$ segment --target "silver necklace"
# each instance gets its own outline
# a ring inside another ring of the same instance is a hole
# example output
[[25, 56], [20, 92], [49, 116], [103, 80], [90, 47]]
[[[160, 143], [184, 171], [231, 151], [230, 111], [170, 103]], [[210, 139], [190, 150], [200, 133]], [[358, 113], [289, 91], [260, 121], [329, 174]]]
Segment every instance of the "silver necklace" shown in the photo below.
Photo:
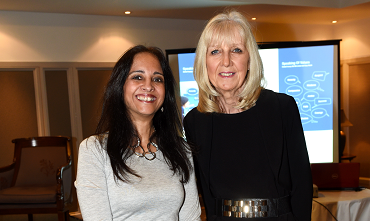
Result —
[[[151, 151], [150, 149], [150, 145], [154, 146], [156, 149], [157, 151], [158, 149], [158, 145], [153, 142], [149, 142], [147, 145], [148, 152], [145, 152], [145, 151], [141, 145], [141, 142], [139, 137], [137, 137], [137, 144], [133, 146], [131, 146], [132, 149], [135, 154], [140, 157], [144, 157], [146, 159], [150, 161], [154, 160], [156, 157], [156, 153]], [[138, 146], [139, 147], [142, 149], [143, 153], [140, 153], [142, 154], [136, 152], [135, 150]], [[153, 156], [150, 158], [149, 158], [145, 155], [150, 154]]]

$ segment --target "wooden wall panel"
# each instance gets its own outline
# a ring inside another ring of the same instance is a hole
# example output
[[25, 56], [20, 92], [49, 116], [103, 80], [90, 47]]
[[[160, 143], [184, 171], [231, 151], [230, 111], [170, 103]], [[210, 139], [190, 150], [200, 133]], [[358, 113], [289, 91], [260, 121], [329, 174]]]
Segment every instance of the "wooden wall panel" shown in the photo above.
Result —
[[16, 138], [36, 136], [38, 135], [36, 108], [35, 93], [33, 71], [0, 71], [0, 100], [1, 104], [0, 113], [0, 166], [4, 166], [8, 165], [13, 161], [14, 147], [11, 140]]
[[78, 70], [79, 87], [80, 91], [81, 115], [82, 123], [83, 137], [85, 138], [89, 136], [94, 133], [101, 113], [102, 104], [102, 100], [105, 87], [109, 79], [112, 70]]
[[360, 177], [370, 177], [370, 61], [369, 63], [353, 64], [349, 66], [349, 86], [348, 90], [349, 96], [349, 113], [345, 113], [353, 126], [348, 128], [349, 132], [347, 136], [349, 140], [349, 150], [351, 155], [357, 155], [353, 162], [360, 162], [361, 166]]
[[72, 137], [71, 127], [70, 110], [68, 93], [67, 72], [64, 70], [57, 70], [51, 71], [47, 70], [45, 73], [46, 88], [47, 92], [48, 111], [49, 121], [50, 135], [53, 136], [59, 136], [57, 135]]

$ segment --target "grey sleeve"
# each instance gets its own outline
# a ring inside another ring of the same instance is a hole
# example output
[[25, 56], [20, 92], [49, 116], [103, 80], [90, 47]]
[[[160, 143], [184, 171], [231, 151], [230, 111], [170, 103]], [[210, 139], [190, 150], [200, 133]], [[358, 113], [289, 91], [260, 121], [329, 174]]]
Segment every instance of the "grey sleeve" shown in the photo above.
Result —
[[106, 156], [104, 151], [94, 137], [91, 137], [81, 142], [79, 149], [77, 173], [75, 184], [79, 203], [82, 215], [84, 221], [95, 221], [112, 220], [112, 215], [107, 190], [106, 176], [105, 172]]
[[[184, 184], [185, 192], [185, 200], [183, 205], [180, 210], [179, 217], [179, 221], [191, 221], [196, 220], [200, 221], [201, 210], [199, 200], [199, 196], [198, 194], [194, 171], [192, 171], [191, 174], [190, 178], [188, 183]], [[193, 160], [191, 156], [191, 154], [189, 157], [193, 165]]]

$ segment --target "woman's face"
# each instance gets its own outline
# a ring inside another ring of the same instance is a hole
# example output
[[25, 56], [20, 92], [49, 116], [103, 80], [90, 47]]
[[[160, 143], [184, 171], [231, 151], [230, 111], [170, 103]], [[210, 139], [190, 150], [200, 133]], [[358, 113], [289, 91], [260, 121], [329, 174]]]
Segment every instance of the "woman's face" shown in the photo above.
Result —
[[133, 62], [126, 81], [123, 87], [123, 96], [124, 102], [133, 120], [141, 118], [152, 118], [154, 115], [162, 105], [165, 97], [165, 90], [164, 77], [162, 69], [158, 60], [155, 56], [146, 52], [135, 55]]
[[225, 96], [233, 96], [237, 95], [238, 90], [243, 83], [247, 74], [249, 67], [249, 54], [245, 46], [244, 42], [237, 31], [235, 30], [234, 36], [236, 36], [234, 40], [230, 43], [220, 42], [211, 42], [210, 46], [207, 48], [206, 59], [207, 73], [210, 81], [215, 88], [218, 92]]

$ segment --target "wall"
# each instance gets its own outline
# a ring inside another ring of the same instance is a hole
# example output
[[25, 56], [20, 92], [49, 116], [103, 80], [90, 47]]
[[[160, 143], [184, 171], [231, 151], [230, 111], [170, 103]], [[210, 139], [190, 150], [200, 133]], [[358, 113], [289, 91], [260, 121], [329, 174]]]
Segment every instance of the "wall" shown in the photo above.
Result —
[[79, 82], [79, 91], [81, 106], [81, 118], [82, 124], [83, 138], [86, 138], [94, 134], [96, 129], [101, 112], [102, 106], [102, 99], [104, 92], [105, 86], [107, 83], [111, 74], [112, 69], [107, 70], [80, 70], [78, 74]]
[[370, 120], [369, 116], [370, 110], [370, 104], [369, 100], [370, 94], [370, 58], [369, 63], [363, 64], [350, 65], [349, 70], [350, 77], [349, 80], [349, 107], [347, 112], [348, 118], [353, 125], [353, 126], [348, 128], [349, 145], [347, 146], [345, 151], [351, 155], [357, 156], [352, 162], [361, 162], [361, 171], [360, 175], [365, 177], [370, 177], [370, 128], [369, 130]]
[[320, 25], [298, 24], [285, 24], [263, 23], [254, 23], [253, 26], [255, 30], [256, 40], [259, 42], [266, 42], [289, 41], [307, 41], [326, 40], [337, 39], [334, 35], [334, 26], [330, 24], [331, 25]]
[[[116, 61], [121, 54], [129, 47], [136, 44], [156, 45], [162, 49], [188, 48], [195, 47], [200, 34], [206, 21], [198, 20], [164, 19], [106, 16], [60, 14], [17, 12], [0, 11], [0, 62], [11, 61], [19, 61], [23, 62], [30, 61], [70, 61], [109, 62]], [[322, 25], [294, 24], [277, 24], [252, 22], [256, 35], [256, 40], [260, 42], [281, 41], [305, 41], [335, 39], [342, 39], [341, 46], [341, 59], [344, 60], [370, 56], [370, 18], [363, 20], [345, 23]]]
[[[12, 139], [26, 137], [38, 136], [36, 113], [36, 104], [33, 81], [33, 75], [32, 71], [0, 71], [0, 99], [3, 108], [0, 108], [0, 153], [0, 167], [8, 165], [13, 162], [14, 150], [14, 144], [12, 143]], [[12, 120], [17, 118], [17, 121]]]
[[342, 24], [338, 24], [338, 26], [335, 30], [335, 34], [336, 38], [342, 39], [341, 48], [341, 60], [345, 60], [357, 58], [370, 57], [370, 13], [369, 18], [361, 20], [346, 23]]
[[340, 37], [343, 40], [341, 44], [342, 82], [342, 87], [341, 96], [343, 100], [342, 105], [348, 119], [353, 123], [353, 127], [343, 128], [347, 136], [347, 140], [344, 153], [347, 155], [354, 155], [357, 157], [351, 162], [358, 162], [361, 164], [360, 177], [370, 177], [370, 130], [369, 126], [370, 121], [368, 116], [370, 109], [369, 101], [370, 91], [370, 27], [370, 18], [338, 25], [335, 31], [335, 35]]
[[253, 22], [252, 25], [254, 28], [257, 42], [290, 41], [310, 41], [321, 40], [342, 39], [340, 46], [341, 60], [353, 59], [357, 58], [368, 57], [370, 56], [370, 13], [369, 18], [352, 22], [323, 25], [301, 24], [281, 24], [263, 23]]
[[156, 19], [128, 17], [61, 14], [14, 12], [0, 11], [0, 61], [41, 61], [45, 62], [52, 61], [84, 61], [95, 62], [116, 61], [121, 54], [130, 47], [136, 44], [154, 45], [159, 47], [164, 50], [169, 49], [195, 47], [205, 21], [172, 19]]

